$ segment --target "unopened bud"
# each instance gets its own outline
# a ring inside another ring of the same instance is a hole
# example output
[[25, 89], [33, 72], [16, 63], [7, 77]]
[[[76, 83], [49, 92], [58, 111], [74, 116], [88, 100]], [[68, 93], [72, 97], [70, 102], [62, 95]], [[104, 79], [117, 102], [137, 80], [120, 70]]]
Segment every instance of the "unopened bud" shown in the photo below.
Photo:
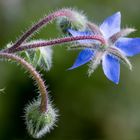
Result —
[[[38, 67], [46, 71], [49, 71], [51, 69], [52, 65], [52, 58], [53, 52], [52, 48], [48, 46], [46, 48], [45, 46], [43, 47], [37, 48], [30, 50], [19, 52], [20, 56], [21, 56], [28, 62], [34, 66], [35, 68]], [[27, 45], [34, 44], [43, 42], [45, 40], [36, 40], [32, 41], [28, 43], [25, 44]]]
[[26, 107], [25, 112], [25, 118], [27, 129], [30, 135], [35, 138], [39, 138], [43, 136], [47, 133], [50, 132], [50, 131], [55, 125], [57, 118], [57, 110], [55, 110], [52, 106], [50, 102], [48, 103], [47, 110], [46, 112], [41, 112], [40, 109], [40, 102], [41, 102], [39, 98], [38, 100], [36, 100], [31, 103]]
[[70, 12], [71, 18], [67, 17], [58, 17], [57, 20], [57, 25], [60, 30], [65, 34], [69, 33], [66, 31], [70, 28], [71, 29], [77, 30], [81, 30], [81, 31], [85, 30], [87, 25], [86, 26], [87, 20], [87, 19], [85, 15], [81, 12], [71, 9], [69, 10]]

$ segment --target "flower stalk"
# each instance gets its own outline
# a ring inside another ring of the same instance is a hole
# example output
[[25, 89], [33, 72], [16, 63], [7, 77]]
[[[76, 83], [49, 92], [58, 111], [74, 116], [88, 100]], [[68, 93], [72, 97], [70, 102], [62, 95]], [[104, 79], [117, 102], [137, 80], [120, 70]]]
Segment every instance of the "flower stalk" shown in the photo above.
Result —
[[47, 103], [48, 99], [48, 93], [45, 86], [44, 82], [41, 77], [39, 73], [36, 71], [34, 67], [22, 58], [21, 58], [18, 56], [13, 54], [5, 53], [0, 53], [0, 57], [5, 59], [9, 59], [17, 62], [23, 66], [30, 74], [36, 82], [39, 90], [39, 92], [41, 95], [41, 99], [40, 110], [42, 113], [47, 111], [47, 107], [48, 101]]
[[77, 20], [75, 16], [75, 13], [70, 9], [62, 9], [57, 11], [56, 11], [45, 17], [38, 22], [34, 25], [21, 36], [10, 48], [3, 50], [3, 52], [7, 52], [9, 53], [13, 51], [15, 49], [16, 49], [23, 43], [28, 39], [36, 32], [43, 27], [52, 21], [59, 17], [65, 17], [70, 18], [68, 19], [72, 21]]
[[95, 40], [99, 41], [102, 45], [105, 45], [106, 42], [105, 41], [101, 36], [95, 35], [92, 36], [92, 35], [88, 36], [84, 36], [68, 37], [55, 39], [48, 41], [43, 41], [32, 43], [28, 43], [24, 44], [19, 47], [12, 50], [11, 51], [10, 53], [14, 53], [20, 51], [31, 49], [41, 47], [51, 46], [54, 45], [58, 45], [71, 42], [75, 41], [84, 40]]

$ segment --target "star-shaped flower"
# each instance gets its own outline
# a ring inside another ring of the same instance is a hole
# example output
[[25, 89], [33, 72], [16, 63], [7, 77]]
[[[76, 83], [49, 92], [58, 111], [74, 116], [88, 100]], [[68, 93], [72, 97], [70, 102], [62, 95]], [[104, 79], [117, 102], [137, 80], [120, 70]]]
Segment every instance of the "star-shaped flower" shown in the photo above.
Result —
[[120, 61], [121, 61], [128, 65], [131, 70], [132, 68], [131, 64], [127, 58], [127, 56], [133, 56], [140, 53], [140, 38], [129, 38], [123, 37], [135, 31], [135, 29], [129, 28], [124, 29], [120, 29], [121, 19], [121, 14], [122, 13], [118, 12], [105, 19], [104, 21], [99, 27], [91, 23], [89, 24], [89, 28], [88, 30], [83, 32], [70, 29], [68, 29], [68, 32], [73, 36], [82, 36], [97, 35], [103, 38], [106, 43], [102, 44], [98, 41], [88, 40], [84, 40], [78, 41], [79, 45], [87, 48], [83, 50], [79, 53], [78, 57], [73, 65], [70, 69], [73, 69], [78, 67], [90, 61], [89, 74], [91, 74], [100, 63], [101, 62], [102, 62], [102, 66], [104, 73], [108, 79], [112, 81], [117, 84], [119, 83], [120, 73]]

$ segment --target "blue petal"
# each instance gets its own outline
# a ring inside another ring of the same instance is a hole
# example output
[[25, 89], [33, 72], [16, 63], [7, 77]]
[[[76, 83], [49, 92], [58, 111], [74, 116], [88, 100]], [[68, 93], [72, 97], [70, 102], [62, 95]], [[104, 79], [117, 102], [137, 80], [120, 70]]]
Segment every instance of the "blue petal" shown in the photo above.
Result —
[[127, 56], [132, 56], [140, 53], [140, 38], [120, 38], [115, 44], [115, 46], [121, 50], [122, 52], [123, 50], [123, 53]]
[[121, 18], [121, 14], [122, 13], [118, 12], [109, 17], [104, 20], [104, 21], [100, 26], [101, 31], [102, 31], [105, 38], [107, 39], [114, 34], [120, 31]]
[[102, 65], [104, 73], [108, 79], [112, 81], [117, 84], [119, 83], [120, 71], [120, 65], [119, 60], [115, 57], [108, 54], [103, 56]]
[[75, 62], [72, 67], [67, 70], [71, 70], [80, 66], [83, 65], [91, 60], [94, 55], [94, 51], [89, 49], [85, 49], [81, 51], [78, 56]]
[[[68, 29], [68, 31], [73, 37], [80, 36], [88, 36], [93, 35], [93, 33], [89, 31], [85, 31], [81, 32], [83, 31], [78, 31], [70, 29]], [[93, 43], [94, 41], [95, 40], [91, 40], [87, 39], [89, 40], [79, 40], [78, 42], [82, 44], [85, 43], [83, 44], [88, 43]]]

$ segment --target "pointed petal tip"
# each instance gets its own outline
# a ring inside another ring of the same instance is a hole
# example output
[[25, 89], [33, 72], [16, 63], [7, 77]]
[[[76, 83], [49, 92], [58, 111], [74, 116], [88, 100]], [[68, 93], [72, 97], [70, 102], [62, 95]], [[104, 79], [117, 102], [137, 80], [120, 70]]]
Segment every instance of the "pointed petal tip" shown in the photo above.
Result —
[[109, 37], [116, 33], [120, 31], [121, 21], [121, 12], [117, 11], [119, 12], [117, 12], [110, 16], [106, 18], [100, 26], [100, 28], [103, 33], [104, 37], [108, 39]]
[[73, 67], [71, 67], [67, 70], [71, 70], [83, 65], [90, 61], [91, 59], [94, 55], [94, 51], [88, 50], [90, 49], [84, 49], [86, 50], [82, 50], [79, 54], [76, 60], [72, 66]]
[[121, 12], [119, 11], [117, 12], [116, 13], [116, 14], [121, 15]]
[[117, 86], [119, 83], [119, 81], [114, 81], [114, 82]]
[[72, 70], [79, 67], [80, 66], [82, 65], [77, 65], [76, 63], [74, 64], [69, 68], [66, 70]]
[[112, 79], [108, 77], [107, 78], [115, 84], [118, 85], [119, 83], [119, 79]]
[[120, 11], [116, 11], [118, 12], [114, 13], [114, 15], [122, 17], [121, 16], [121, 12]]
[[118, 19], [119, 17], [121, 21], [121, 12], [119, 11], [115, 13], [114, 16], [118, 17]]
[[76, 67], [73, 66], [67, 69], [68, 71], [71, 70], [72, 70]]

